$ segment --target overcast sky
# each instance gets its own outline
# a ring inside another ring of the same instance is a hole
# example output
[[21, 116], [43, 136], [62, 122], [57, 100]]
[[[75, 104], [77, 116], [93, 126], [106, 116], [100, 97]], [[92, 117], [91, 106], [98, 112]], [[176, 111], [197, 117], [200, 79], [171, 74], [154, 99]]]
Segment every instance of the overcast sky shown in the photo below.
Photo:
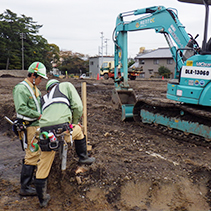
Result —
[[[28, 17], [32, 17], [34, 21], [43, 26], [38, 33], [41, 35], [51, 43], [58, 45], [61, 50], [69, 50], [93, 56], [98, 55], [101, 45], [101, 32], [103, 32], [104, 40], [107, 39], [107, 55], [113, 54], [114, 45], [112, 39], [112, 34], [115, 27], [116, 17], [120, 13], [153, 6], [163, 6], [177, 9], [180, 22], [185, 26], [186, 31], [194, 36], [197, 34], [201, 35], [197, 40], [201, 46], [203, 37], [204, 23], [204, 6], [178, 2], [177, 0], [0, 0], [1, 6], [0, 13], [4, 13], [7, 8], [19, 16], [23, 14]], [[128, 56], [135, 57], [138, 52], [140, 47], [144, 47], [147, 49], [154, 49], [160, 47], [167, 47], [167, 44], [163, 35], [156, 34], [154, 30], [143, 30], [145, 31], [128, 32]], [[139, 18], [133, 15], [132, 20]], [[106, 46], [103, 50], [105, 56], [106, 50]], [[209, 32], [208, 39], [211, 34]]]

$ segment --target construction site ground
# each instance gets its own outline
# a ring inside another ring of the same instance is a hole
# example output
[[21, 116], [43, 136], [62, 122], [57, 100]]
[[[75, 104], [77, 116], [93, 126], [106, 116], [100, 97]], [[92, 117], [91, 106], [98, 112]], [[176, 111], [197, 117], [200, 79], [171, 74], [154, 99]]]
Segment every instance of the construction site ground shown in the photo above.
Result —
[[[60, 169], [61, 163], [58, 153], [55, 159], [48, 180], [48, 192], [51, 197], [48, 207], [41, 210], [46, 211], [62, 211], [66, 210], [83, 211], [185, 211], [207, 211], [211, 209], [211, 150], [209, 145], [195, 144], [187, 142], [164, 135], [158, 131], [139, 125], [133, 121], [121, 121], [121, 109], [113, 105], [111, 98], [114, 83], [112, 79], [107, 80], [85, 79], [58, 79], [62, 81], [69, 81], [74, 84], [81, 96], [81, 83], [86, 81], [87, 97], [88, 140], [92, 148], [90, 155], [96, 157], [96, 162], [89, 166], [80, 166], [74, 148], [69, 146], [68, 152], [67, 169], [63, 173]], [[22, 211], [39, 210], [38, 197], [23, 197], [19, 196], [20, 185], [19, 181], [22, 162], [24, 155], [18, 139], [13, 133], [10, 124], [3, 118], [6, 116], [15, 121], [15, 112], [12, 94], [13, 87], [25, 78], [26, 72], [12, 71], [17, 74], [0, 74], [0, 129], [0, 210], [13, 210]], [[168, 80], [154, 79], [138, 79], [129, 83], [130, 87], [134, 89], [136, 95], [165, 97]], [[44, 95], [46, 80], [42, 80], [39, 87]]]

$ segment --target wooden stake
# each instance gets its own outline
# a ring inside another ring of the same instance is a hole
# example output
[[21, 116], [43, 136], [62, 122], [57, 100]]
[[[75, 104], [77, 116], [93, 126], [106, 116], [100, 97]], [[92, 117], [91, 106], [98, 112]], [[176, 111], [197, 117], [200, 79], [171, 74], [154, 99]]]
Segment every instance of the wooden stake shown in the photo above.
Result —
[[82, 92], [81, 96], [82, 95], [83, 111], [82, 124], [84, 128], [84, 135], [86, 135], [87, 147], [87, 151], [91, 151], [92, 148], [90, 144], [89, 146], [89, 143], [87, 133], [87, 98], [86, 93], [87, 95], [86, 86], [86, 82], [82, 82]]
[[87, 132], [87, 106], [86, 91], [86, 82], [82, 82], [82, 97], [83, 109], [83, 113], [82, 122], [84, 129], [84, 136], [85, 134], [88, 141]]

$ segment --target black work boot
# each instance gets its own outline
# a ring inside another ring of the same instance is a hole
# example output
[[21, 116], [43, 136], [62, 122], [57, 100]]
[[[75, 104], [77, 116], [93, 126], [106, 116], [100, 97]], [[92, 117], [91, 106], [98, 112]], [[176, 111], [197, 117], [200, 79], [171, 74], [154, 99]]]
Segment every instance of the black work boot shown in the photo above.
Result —
[[47, 178], [45, 179], [35, 179], [35, 185], [37, 193], [37, 194], [40, 204], [41, 209], [43, 207], [47, 207], [48, 203], [50, 199], [50, 195], [48, 194], [47, 193]]
[[76, 152], [79, 158], [79, 163], [84, 164], [92, 164], [95, 160], [95, 158], [93, 157], [88, 157], [87, 152], [87, 147], [86, 138], [84, 135], [84, 138], [80, 140], [75, 140], [75, 146]]
[[36, 166], [22, 164], [21, 177], [20, 181], [21, 185], [20, 194], [22, 196], [33, 196], [37, 195], [36, 192], [35, 188], [31, 187], [30, 185], [32, 180], [35, 167]]

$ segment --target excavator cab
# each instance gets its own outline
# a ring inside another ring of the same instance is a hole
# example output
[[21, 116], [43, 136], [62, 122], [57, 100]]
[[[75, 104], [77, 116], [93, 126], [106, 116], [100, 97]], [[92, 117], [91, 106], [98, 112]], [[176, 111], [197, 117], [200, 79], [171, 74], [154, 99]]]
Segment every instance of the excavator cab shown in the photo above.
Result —
[[[183, 103], [204, 106], [211, 106], [211, 94], [210, 96], [211, 88], [211, 40], [207, 41], [208, 22], [209, 14], [209, 5], [211, 5], [211, 0], [177, 0], [181, 2], [200, 4], [204, 4], [206, 11], [204, 29], [204, 36], [201, 49], [186, 60], [180, 69], [175, 68], [174, 79], [169, 81], [167, 88], [167, 98], [173, 100]], [[176, 77], [178, 71], [179, 73], [179, 78]]]

